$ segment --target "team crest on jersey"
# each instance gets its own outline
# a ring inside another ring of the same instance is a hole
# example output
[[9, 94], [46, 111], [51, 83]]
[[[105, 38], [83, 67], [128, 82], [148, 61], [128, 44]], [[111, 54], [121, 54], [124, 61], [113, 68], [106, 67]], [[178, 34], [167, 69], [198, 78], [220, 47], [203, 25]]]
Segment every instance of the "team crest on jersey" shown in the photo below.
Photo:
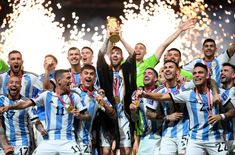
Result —
[[223, 101], [226, 101], [228, 99], [228, 95], [224, 92], [225, 93], [222, 93], [221, 97]]

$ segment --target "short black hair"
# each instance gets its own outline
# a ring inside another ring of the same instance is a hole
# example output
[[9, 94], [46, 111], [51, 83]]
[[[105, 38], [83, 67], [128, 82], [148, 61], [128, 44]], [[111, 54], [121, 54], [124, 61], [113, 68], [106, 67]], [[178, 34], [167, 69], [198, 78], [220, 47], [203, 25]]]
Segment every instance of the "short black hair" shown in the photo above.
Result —
[[208, 68], [205, 64], [201, 63], [196, 63], [194, 66], [194, 70], [196, 67], [200, 67], [205, 69], [206, 71], [207, 72], [208, 72]]
[[48, 54], [43, 58], [51, 57], [56, 63], [57, 64], [58, 64], [58, 60], [57, 59], [54, 55], [50, 54]]
[[144, 70], [146, 71], [148, 69], [152, 70], [156, 76], [157, 77], [158, 77], [158, 73], [157, 72], [154, 68], [150, 67], [149, 67]]
[[165, 64], [170, 62], [175, 64], [178, 69], [179, 67], [179, 65], [174, 61], [170, 60], [166, 60], [164, 63], [165, 66]]
[[181, 51], [179, 49], [175, 48], [170, 48], [170, 49], [166, 51], [168, 52], [173, 51], [177, 51], [180, 55], [181, 57]]
[[208, 38], [204, 40], [203, 45], [204, 47], [204, 44], [208, 42], [213, 42], [216, 46], [215, 40], [211, 39], [212, 38]]
[[93, 53], [94, 53], [92, 49], [90, 47], [86, 46], [85, 46], [81, 49], [84, 50], [82, 49], [87, 49], [91, 51], [93, 55]]
[[11, 54], [16, 54], [17, 53], [21, 55], [22, 58], [22, 55], [20, 51], [16, 50], [13, 50], [9, 52], [8, 57], [9, 59]]
[[96, 70], [94, 66], [90, 64], [83, 64], [85, 65], [81, 68], [81, 72], [82, 72], [86, 69], [88, 69], [93, 70], [96, 74]]
[[224, 67], [225, 66], [230, 66], [233, 70], [235, 73], [235, 66], [233, 64], [226, 62], [225, 64], [224, 62], [222, 66]]
[[69, 70], [65, 69], [59, 69], [55, 71], [54, 77], [57, 82], [58, 78], [64, 77], [63, 76], [63, 74], [69, 72]]

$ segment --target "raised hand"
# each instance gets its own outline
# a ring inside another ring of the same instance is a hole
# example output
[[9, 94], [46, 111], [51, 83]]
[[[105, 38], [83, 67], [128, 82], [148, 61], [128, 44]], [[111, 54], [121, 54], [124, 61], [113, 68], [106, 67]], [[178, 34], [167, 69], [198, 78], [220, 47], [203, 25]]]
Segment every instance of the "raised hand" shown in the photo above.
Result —
[[188, 30], [186, 29], [193, 28], [194, 27], [197, 20], [195, 19], [197, 18], [191, 18], [185, 22], [181, 23], [178, 28], [182, 30], [183, 31]]

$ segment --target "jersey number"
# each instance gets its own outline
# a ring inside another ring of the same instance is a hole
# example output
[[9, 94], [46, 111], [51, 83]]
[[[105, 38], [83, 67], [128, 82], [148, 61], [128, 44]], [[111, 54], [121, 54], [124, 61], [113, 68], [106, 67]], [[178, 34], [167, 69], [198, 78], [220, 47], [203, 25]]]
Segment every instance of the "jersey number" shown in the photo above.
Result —
[[20, 148], [20, 155], [27, 155], [28, 149], [28, 147], [22, 147], [24, 148]]
[[226, 145], [225, 142], [220, 142], [222, 143], [217, 143], [216, 146], [218, 146], [218, 152], [227, 151], [228, 150]]
[[58, 105], [56, 108], [57, 110], [56, 115], [64, 115], [64, 107], [60, 107]]

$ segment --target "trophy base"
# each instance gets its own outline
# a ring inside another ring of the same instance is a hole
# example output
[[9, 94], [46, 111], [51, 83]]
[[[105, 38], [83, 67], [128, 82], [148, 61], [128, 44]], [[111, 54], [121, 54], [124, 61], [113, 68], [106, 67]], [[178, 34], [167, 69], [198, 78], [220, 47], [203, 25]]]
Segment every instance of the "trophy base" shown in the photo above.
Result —
[[120, 40], [120, 36], [118, 35], [111, 35], [110, 38], [109, 38], [112, 43], [116, 43], [117, 42]]

